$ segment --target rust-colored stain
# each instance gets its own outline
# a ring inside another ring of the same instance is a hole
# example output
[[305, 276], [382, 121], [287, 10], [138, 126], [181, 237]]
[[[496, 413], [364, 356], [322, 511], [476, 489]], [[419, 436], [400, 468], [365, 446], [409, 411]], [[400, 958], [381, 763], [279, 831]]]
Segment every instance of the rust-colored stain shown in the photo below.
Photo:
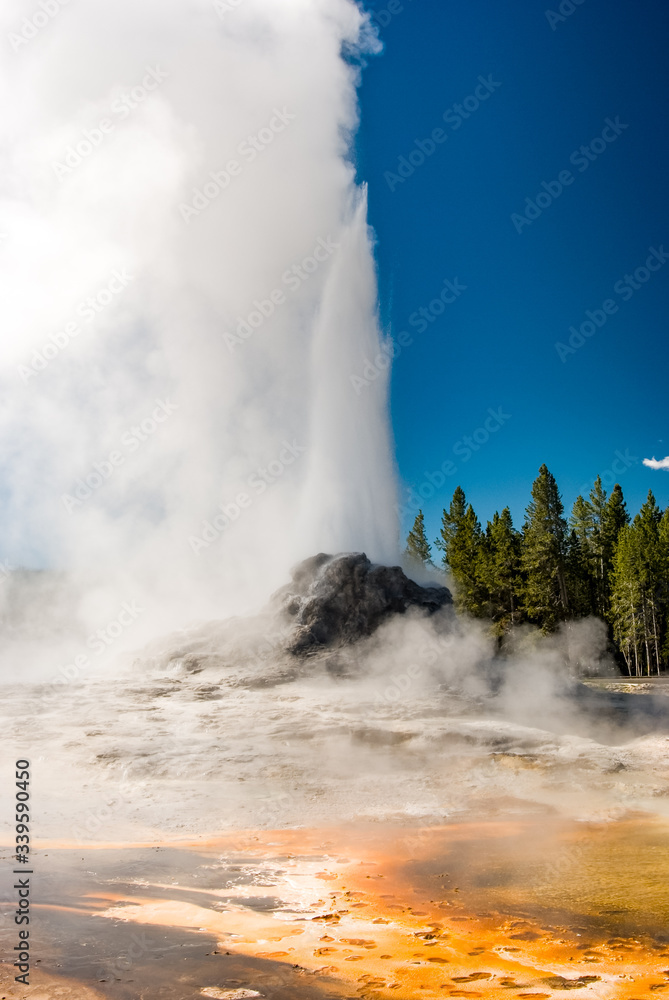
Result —
[[[539, 998], [563, 997], [575, 989], [582, 998], [636, 1000], [669, 993], [669, 950], [651, 931], [663, 932], [669, 869], [669, 826], [657, 820], [634, 817], [626, 821], [597, 824], [556, 824], [548, 831], [544, 820], [462, 824], [418, 830], [379, 828], [277, 831], [221, 837], [192, 845], [198, 853], [225, 857], [234, 852], [238, 865], [282, 861], [300, 898], [299, 912], [261, 913], [231, 903], [221, 912], [178, 899], [129, 898], [127, 891], [97, 916], [153, 925], [196, 929], [215, 935], [222, 949], [250, 956], [273, 959], [302, 967], [329, 996], [358, 996], [365, 1000], [426, 997]], [[615, 932], [620, 920], [637, 928], [631, 933]]]
[[[188, 878], [179, 885], [152, 880], [148, 869], [139, 884], [126, 881], [117, 895], [109, 882], [69, 901], [69, 907], [36, 902], [36, 907], [84, 916], [101, 927], [105, 920], [214, 935], [218, 953], [268, 960], [304, 974], [302, 996], [309, 996], [309, 982], [320, 995], [371, 1000], [456, 997], [548, 1000], [576, 992], [584, 1000], [644, 1000], [669, 994], [669, 822], [642, 814], [600, 823], [576, 823], [545, 816], [502, 821], [457, 823], [421, 829], [383, 824], [339, 828], [237, 832], [214, 838], [161, 844], [192, 852], [194, 864], [222, 872], [220, 888], [196, 887]], [[34, 984], [25, 996], [48, 996], [53, 987], [61, 997], [99, 1000], [98, 984], [68, 980], [37, 965]], [[24, 1000], [8, 965], [0, 965], [0, 995]], [[250, 908], [249, 898], [270, 893], [286, 903], [275, 911]], [[224, 877], [227, 870], [261, 873], [256, 886], [251, 878], [237, 889]], [[90, 845], [118, 863], [119, 852], [141, 844]], [[203, 995], [220, 995], [222, 987], [202, 982]], [[49, 851], [72, 850], [72, 844], [49, 844]]]

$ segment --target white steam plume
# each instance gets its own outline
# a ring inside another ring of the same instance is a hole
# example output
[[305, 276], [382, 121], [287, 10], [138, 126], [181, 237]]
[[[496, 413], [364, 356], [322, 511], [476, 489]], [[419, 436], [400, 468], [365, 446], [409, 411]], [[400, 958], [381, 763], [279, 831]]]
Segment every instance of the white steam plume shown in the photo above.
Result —
[[356, 65], [342, 56], [342, 49], [358, 54], [376, 46], [367, 21], [352, 0], [248, 0], [220, 15], [209, 0], [85, 1], [50, 5], [56, 13], [28, 16], [22, 0], [8, 0], [0, 15], [0, 32], [9, 42], [0, 77], [3, 106], [0, 218], [3, 297], [0, 354], [0, 453], [5, 557], [13, 563], [68, 568], [89, 581], [83, 620], [97, 622], [109, 606], [131, 597], [146, 603], [154, 627], [248, 609], [286, 578], [289, 564], [318, 550], [365, 549], [373, 560], [396, 558], [395, 478], [387, 414], [387, 378], [380, 378], [357, 398], [348, 379], [362, 353], [379, 351], [376, 283], [364, 192], [356, 188], [349, 144], [358, 123]]

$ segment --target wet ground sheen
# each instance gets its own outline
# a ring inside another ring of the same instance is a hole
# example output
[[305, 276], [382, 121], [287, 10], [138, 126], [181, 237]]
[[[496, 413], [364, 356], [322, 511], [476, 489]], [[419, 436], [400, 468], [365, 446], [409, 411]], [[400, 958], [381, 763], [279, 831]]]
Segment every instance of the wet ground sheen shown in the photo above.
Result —
[[[561, 997], [578, 988], [582, 998], [648, 998], [669, 992], [669, 823], [639, 815], [608, 823], [558, 823], [534, 816], [496, 822], [473, 822], [426, 828], [368, 826], [244, 833], [174, 845], [110, 845], [76, 849], [56, 844], [45, 846], [34, 856], [31, 986], [15, 988], [9, 968], [3, 966], [2, 997], [39, 1000], [104, 998], [154, 1000], [206, 997], [242, 1000], [256, 996], [285, 1000], [306, 998], [527, 997]], [[3, 953], [14, 945], [9, 902], [2, 931]]]

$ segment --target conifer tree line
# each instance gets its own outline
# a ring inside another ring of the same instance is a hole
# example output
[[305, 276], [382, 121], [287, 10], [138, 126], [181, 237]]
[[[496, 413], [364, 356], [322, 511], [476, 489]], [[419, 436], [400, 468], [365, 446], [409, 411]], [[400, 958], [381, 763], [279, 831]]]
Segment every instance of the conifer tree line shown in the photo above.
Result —
[[[443, 511], [440, 534], [434, 544], [441, 553], [440, 562], [453, 579], [455, 607], [476, 618], [487, 620], [501, 647], [515, 626], [528, 622], [546, 633], [554, 632], [562, 622], [595, 615], [606, 622], [623, 671], [631, 676], [659, 674], [669, 667], [669, 507], [661, 511], [651, 490], [639, 513], [631, 520], [620, 485], [616, 484], [608, 496], [599, 476], [588, 497], [578, 496], [567, 519], [562, 500], [555, 478], [543, 464], [534, 482], [521, 531], [514, 528], [509, 508], [496, 512], [484, 530], [462, 488], [457, 486], [448, 509]], [[435, 566], [421, 510], [407, 538], [407, 559], [428, 566]]]

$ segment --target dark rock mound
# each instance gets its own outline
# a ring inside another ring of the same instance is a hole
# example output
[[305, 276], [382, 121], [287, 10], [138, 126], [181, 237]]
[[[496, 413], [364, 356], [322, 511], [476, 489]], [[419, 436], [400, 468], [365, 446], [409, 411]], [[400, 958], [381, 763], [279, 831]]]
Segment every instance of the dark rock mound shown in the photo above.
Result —
[[421, 586], [408, 578], [400, 567], [374, 566], [363, 552], [333, 556], [321, 553], [302, 562], [292, 572], [292, 582], [274, 594], [272, 602], [283, 615], [294, 620], [294, 631], [288, 649], [295, 655], [303, 656], [325, 648], [342, 647], [372, 634], [380, 624], [394, 614], [403, 614], [411, 607], [420, 608], [430, 614], [453, 602], [449, 590], [441, 586]]

